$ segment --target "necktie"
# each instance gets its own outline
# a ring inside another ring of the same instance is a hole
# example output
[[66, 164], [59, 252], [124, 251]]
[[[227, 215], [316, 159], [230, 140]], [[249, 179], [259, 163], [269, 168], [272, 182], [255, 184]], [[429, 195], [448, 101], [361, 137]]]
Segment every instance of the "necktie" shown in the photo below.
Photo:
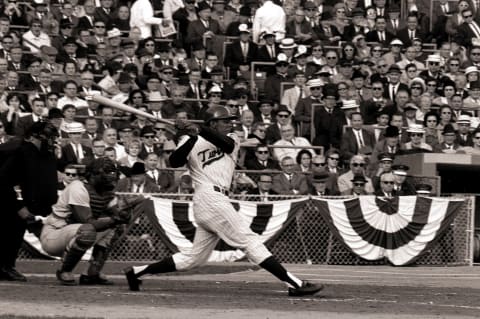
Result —
[[382, 42], [384, 41], [383, 34], [383, 32], [379, 32], [379, 41]]
[[138, 185], [134, 184], [135, 192], [135, 193], [139, 193], [140, 191], [140, 185]]
[[297, 105], [298, 103], [303, 97], [303, 94], [304, 90], [303, 92], [303, 87], [298, 88], [300, 89], [299, 96], [297, 101]]
[[444, 4], [445, 5], [441, 5], [443, 13], [446, 14], [447, 14], [448, 11], [446, 5]]
[[361, 132], [361, 130], [355, 130], [357, 136], [357, 140], [359, 147], [363, 147], [365, 145], [363, 139]]
[[395, 19], [391, 22], [393, 22], [393, 26], [395, 31], [396, 31], [398, 27], [397, 24], [397, 20]]
[[77, 162], [80, 163], [81, 163], [81, 161], [83, 157], [82, 155], [83, 155], [80, 149], [80, 145], [76, 145], [76, 152]]
[[246, 61], [247, 55], [247, 44], [242, 42], [242, 52], [244, 60], [245, 61]]
[[205, 20], [202, 20], [206, 29], [209, 29], [209, 22]]
[[415, 31], [411, 30], [409, 30], [410, 34], [410, 40], [412, 40], [412, 42], [415, 36]]

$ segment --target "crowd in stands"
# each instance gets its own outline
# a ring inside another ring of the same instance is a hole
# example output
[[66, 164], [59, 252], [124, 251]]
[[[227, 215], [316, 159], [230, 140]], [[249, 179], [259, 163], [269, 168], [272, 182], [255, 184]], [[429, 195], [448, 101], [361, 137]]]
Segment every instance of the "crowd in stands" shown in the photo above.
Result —
[[[97, 103], [91, 97], [99, 94], [146, 112], [157, 118], [201, 120], [209, 107], [221, 105], [239, 117], [234, 129], [243, 142], [237, 169], [246, 171], [236, 174], [234, 188], [250, 194], [378, 194], [387, 196], [416, 194], [416, 188], [404, 180], [409, 168], [395, 161], [395, 156], [420, 152], [480, 154], [480, 135], [478, 115], [480, 96], [480, 9], [478, 1], [450, 1], [400, 0], [285, 0], [281, 2], [266, 0], [166, 0], [162, 1], [130, 0], [4, 0], [0, 7], [0, 143], [23, 135], [33, 122], [48, 119], [57, 127], [62, 142], [57, 152], [60, 190], [81, 172], [80, 167], [95, 158], [107, 156], [115, 161], [126, 178], [140, 175], [154, 185], [148, 189], [164, 193], [191, 193], [192, 179], [182, 171], [169, 170], [168, 156], [177, 145], [179, 137], [173, 126]], [[140, 192], [132, 182], [124, 191]], [[420, 184], [419, 191], [429, 188]]]

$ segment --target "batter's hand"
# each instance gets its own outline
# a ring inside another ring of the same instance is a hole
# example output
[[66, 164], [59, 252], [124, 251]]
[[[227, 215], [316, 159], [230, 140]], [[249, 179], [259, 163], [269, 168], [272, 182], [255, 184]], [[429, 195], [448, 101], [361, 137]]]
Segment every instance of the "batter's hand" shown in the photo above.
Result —
[[200, 133], [200, 129], [199, 126], [191, 122], [185, 120], [179, 119], [177, 119], [175, 123], [175, 128], [180, 132], [187, 135], [196, 136]]

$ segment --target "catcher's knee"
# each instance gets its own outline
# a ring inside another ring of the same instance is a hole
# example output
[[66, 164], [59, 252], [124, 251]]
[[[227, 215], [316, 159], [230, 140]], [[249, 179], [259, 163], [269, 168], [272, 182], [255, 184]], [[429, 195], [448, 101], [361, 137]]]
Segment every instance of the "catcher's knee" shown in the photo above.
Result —
[[93, 246], [96, 240], [97, 233], [93, 225], [89, 224], [83, 224], [78, 229], [75, 237], [75, 241], [73, 245], [77, 248], [82, 250], [86, 250]]

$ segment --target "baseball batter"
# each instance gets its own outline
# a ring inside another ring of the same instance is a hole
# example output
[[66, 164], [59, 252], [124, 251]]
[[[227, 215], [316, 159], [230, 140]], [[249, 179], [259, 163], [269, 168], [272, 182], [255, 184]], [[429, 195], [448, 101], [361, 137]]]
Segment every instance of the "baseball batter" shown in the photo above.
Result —
[[199, 128], [193, 124], [183, 121], [177, 121], [176, 128], [187, 133], [182, 138], [177, 148], [169, 158], [172, 167], [180, 167], [186, 164], [195, 184], [195, 193], [193, 199], [193, 208], [196, 221], [198, 225], [191, 250], [186, 253], [178, 253], [161, 261], [148, 265], [130, 267], [124, 270], [131, 291], [138, 291], [141, 283], [139, 278], [146, 274], [153, 274], [187, 270], [201, 265], [205, 263], [219, 240], [221, 239], [231, 246], [242, 250], [252, 262], [259, 265], [287, 284], [289, 288], [288, 292], [290, 296], [312, 295], [323, 289], [322, 285], [315, 284], [301, 280], [291, 274], [275, 259], [256, 234], [250, 230], [248, 223], [235, 211], [228, 197], [239, 149], [239, 140], [232, 132], [232, 120], [236, 118], [224, 106], [216, 106], [208, 109], [206, 113], [205, 125]]

